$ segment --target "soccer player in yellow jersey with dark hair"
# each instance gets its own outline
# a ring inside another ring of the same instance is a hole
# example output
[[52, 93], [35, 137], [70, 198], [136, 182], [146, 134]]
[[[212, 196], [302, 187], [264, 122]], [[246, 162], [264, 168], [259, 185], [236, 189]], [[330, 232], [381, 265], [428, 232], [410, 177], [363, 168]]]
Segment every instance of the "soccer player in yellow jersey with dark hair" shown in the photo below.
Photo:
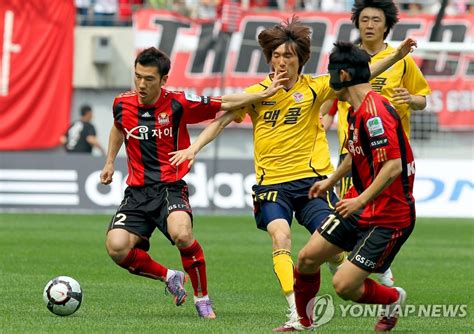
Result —
[[[297, 319], [293, 288], [293, 263], [291, 255], [291, 224], [293, 217], [312, 234], [330, 212], [337, 199], [333, 192], [328, 192], [325, 198], [308, 199], [308, 191], [314, 182], [324, 179], [333, 171], [327, 139], [320, 121], [319, 108], [325, 100], [334, 99], [335, 95], [329, 85], [329, 75], [315, 77], [301, 74], [302, 68], [309, 58], [310, 52], [310, 28], [303, 25], [295, 17], [278, 25], [263, 30], [257, 38], [272, 72], [263, 81], [247, 88], [246, 93], [260, 92], [270, 85], [274, 76], [283, 74], [288, 79], [283, 84], [284, 88], [270, 98], [238, 110], [227, 112], [207, 126], [190, 147], [185, 150], [173, 152], [170, 161], [175, 165], [187, 160], [193, 160], [198, 152], [211, 141], [232, 121], [241, 122], [248, 113], [252, 120], [254, 136], [254, 155], [257, 184], [253, 187], [254, 193], [255, 218], [258, 228], [268, 232], [272, 240], [274, 270], [290, 307], [289, 320], [292, 322]], [[408, 39], [389, 57], [370, 69], [377, 75], [408, 53], [415, 44], [413, 40]], [[285, 325], [274, 330], [285, 331]], [[339, 255], [339, 261], [343, 262], [343, 257]]]

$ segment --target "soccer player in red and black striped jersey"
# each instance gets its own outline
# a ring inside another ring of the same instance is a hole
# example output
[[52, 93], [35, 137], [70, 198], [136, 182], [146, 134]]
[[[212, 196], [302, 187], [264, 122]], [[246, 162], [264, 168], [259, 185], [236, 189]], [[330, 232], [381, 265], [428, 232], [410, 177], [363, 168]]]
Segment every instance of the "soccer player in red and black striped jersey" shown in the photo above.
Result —
[[413, 191], [415, 167], [413, 154], [399, 116], [388, 100], [372, 90], [369, 81], [370, 72], [369, 67], [370, 56], [364, 51], [350, 43], [338, 42], [332, 52], [329, 59], [330, 82], [339, 100], [350, 102], [347, 148], [350, 153], [337, 169], [328, 179], [317, 182], [310, 188], [309, 197], [320, 196], [333, 187], [351, 168], [355, 192], [351, 191], [337, 204], [334, 213], [329, 215], [298, 255], [298, 264], [295, 270], [295, 296], [298, 314], [301, 318], [291, 329], [300, 330], [311, 327], [315, 321], [312, 317], [315, 296], [319, 289], [321, 264], [342, 250], [350, 251], [349, 256], [333, 277], [333, 285], [338, 295], [342, 298], [360, 303], [385, 305], [383, 314], [375, 326], [375, 331], [389, 331], [394, 327], [407, 294], [402, 288], [384, 286], [367, 277], [372, 273], [385, 271], [411, 233], [415, 223], [415, 209]]
[[135, 60], [135, 91], [124, 93], [116, 97], [113, 106], [114, 123], [110, 132], [107, 158], [100, 177], [103, 184], [109, 184], [112, 180], [115, 159], [123, 143], [125, 143], [128, 162], [127, 188], [122, 202], [110, 223], [106, 240], [106, 248], [113, 261], [133, 274], [164, 281], [167, 289], [174, 297], [176, 306], [183, 304], [187, 296], [184, 284], [187, 277], [183, 272], [169, 269], [149, 256], [149, 240], [156, 227], [179, 249], [183, 267], [190, 277], [194, 293], [194, 301], [199, 317], [213, 319], [215, 315], [207, 291], [206, 266], [203, 250], [192, 234], [192, 212], [188, 199], [188, 190], [186, 182], [182, 180], [189, 170], [189, 165], [185, 163], [178, 166], [170, 165], [169, 152], [187, 148], [191, 144], [186, 125], [214, 118], [218, 111], [239, 108], [272, 96], [282, 87], [283, 74], [279, 75], [273, 84], [264, 91], [253, 94], [234, 94], [217, 97], [198, 96], [182, 92], [169, 91], [164, 88], [171, 64], [168, 56], [162, 52], [153, 47], [142, 51]]

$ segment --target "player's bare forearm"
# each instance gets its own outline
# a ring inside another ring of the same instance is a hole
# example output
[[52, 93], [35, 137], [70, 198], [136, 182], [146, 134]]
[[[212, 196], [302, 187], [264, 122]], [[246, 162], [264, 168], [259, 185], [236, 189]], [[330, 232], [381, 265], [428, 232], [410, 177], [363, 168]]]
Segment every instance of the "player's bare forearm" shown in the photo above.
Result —
[[411, 38], [407, 38], [400, 44], [396, 51], [389, 56], [382, 59], [376, 63], [370, 65], [371, 76], [370, 78], [371, 80], [381, 74], [391, 66], [397, 62], [402, 59], [412, 51], [417, 45], [416, 40]]
[[237, 109], [260, 101], [264, 99], [272, 96], [282, 88], [283, 88], [283, 83], [289, 79], [283, 77], [287, 72], [282, 72], [276, 75], [275, 75], [272, 81], [272, 84], [264, 90], [260, 92], [254, 93], [244, 93], [223, 95], [221, 109], [224, 110], [228, 110]]
[[332, 175], [329, 178], [333, 184], [334, 185], [341, 179], [349, 173], [351, 169], [352, 165], [352, 156], [349, 154], [347, 154], [343, 161], [341, 163], [336, 169]]
[[106, 160], [106, 164], [111, 163], [113, 164], [120, 149], [124, 141], [124, 136], [122, 132], [113, 124], [109, 135], [109, 140]]
[[114, 163], [117, 155], [123, 143], [124, 139], [123, 133], [113, 124], [109, 136], [109, 141], [107, 154], [106, 161], [100, 175], [100, 180], [102, 184], [109, 184], [113, 181], [114, 167]]
[[369, 187], [358, 196], [364, 205], [376, 198], [380, 193], [384, 190], [401, 174], [402, 170], [402, 166], [401, 159], [399, 158], [397, 159], [392, 159], [384, 162], [382, 167], [372, 183]]
[[234, 120], [236, 116], [232, 111], [227, 111], [218, 118], [214, 120], [203, 130], [192, 144], [186, 149], [172, 152], [168, 154], [172, 156], [169, 160], [172, 165], [178, 165], [182, 163], [187, 160], [193, 161], [195, 157], [200, 151], [204, 147], [218, 136], [226, 126]]

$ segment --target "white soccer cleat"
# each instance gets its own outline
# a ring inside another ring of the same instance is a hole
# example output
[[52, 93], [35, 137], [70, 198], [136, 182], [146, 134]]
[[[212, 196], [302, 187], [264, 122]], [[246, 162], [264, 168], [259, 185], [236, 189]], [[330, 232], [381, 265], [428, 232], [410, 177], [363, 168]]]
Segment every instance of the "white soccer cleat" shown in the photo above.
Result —
[[294, 307], [289, 307], [286, 316], [287, 314], [288, 319], [287, 323], [291, 323], [296, 322], [299, 320], [298, 314], [296, 308], [296, 306], [292, 306]]
[[377, 279], [379, 282], [381, 284], [388, 287], [393, 287], [394, 283], [394, 279], [393, 274], [390, 268], [389, 268], [383, 273], [377, 273], [376, 275]]
[[397, 301], [391, 304], [385, 306], [385, 309], [381, 316], [377, 322], [374, 328], [375, 332], [387, 332], [392, 330], [396, 324], [399, 316], [399, 312], [402, 311], [402, 308], [405, 303], [407, 295], [405, 290], [399, 287], [395, 287], [399, 293], [399, 297]]
[[306, 331], [310, 331], [314, 330], [314, 326], [307, 327], [303, 326], [298, 320], [294, 322], [287, 322], [281, 326], [273, 329], [273, 332], [287, 332]]

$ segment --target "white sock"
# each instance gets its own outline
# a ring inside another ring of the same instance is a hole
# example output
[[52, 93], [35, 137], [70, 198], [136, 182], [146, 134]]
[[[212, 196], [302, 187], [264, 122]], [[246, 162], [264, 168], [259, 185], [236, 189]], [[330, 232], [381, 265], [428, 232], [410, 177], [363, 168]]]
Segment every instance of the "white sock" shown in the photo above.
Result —
[[292, 310], [296, 308], [295, 301], [295, 297], [294, 292], [292, 292], [290, 293], [285, 295], [286, 298], [290, 309]]
[[194, 303], [196, 303], [200, 301], [204, 301], [202, 300], [206, 301], [209, 300], [209, 296], [207, 294], [206, 296], [200, 297], [194, 296]]
[[166, 276], [165, 282], [167, 282], [170, 278], [172, 276], [177, 272], [174, 270], [168, 269]]

